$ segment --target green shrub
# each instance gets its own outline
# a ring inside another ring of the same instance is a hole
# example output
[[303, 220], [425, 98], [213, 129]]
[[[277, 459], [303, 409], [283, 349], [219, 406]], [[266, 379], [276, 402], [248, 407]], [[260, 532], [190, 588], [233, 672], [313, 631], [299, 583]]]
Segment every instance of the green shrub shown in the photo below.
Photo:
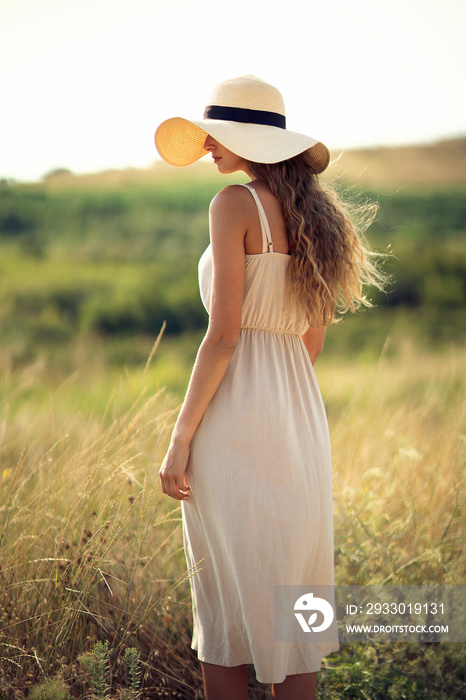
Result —
[[65, 683], [61, 680], [53, 680], [51, 681], [46, 681], [32, 688], [29, 694], [30, 700], [71, 700], [71, 696]]
[[89, 673], [91, 677], [91, 681], [94, 692], [96, 696], [105, 698], [110, 689], [109, 682], [109, 653], [108, 642], [106, 639], [105, 642], [96, 642], [91, 651], [80, 656], [79, 660]]

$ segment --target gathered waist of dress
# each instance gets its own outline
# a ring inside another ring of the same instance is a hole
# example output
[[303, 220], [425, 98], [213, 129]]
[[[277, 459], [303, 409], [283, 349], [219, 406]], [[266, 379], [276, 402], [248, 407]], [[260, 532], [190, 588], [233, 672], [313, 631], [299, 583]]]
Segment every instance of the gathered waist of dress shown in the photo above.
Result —
[[240, 330], [250, 330], [277, 334], [293, 336], [300, 338], [301, 334], [297, 332], [273, 327], [260, 326], [246, 325], [242, 325]]

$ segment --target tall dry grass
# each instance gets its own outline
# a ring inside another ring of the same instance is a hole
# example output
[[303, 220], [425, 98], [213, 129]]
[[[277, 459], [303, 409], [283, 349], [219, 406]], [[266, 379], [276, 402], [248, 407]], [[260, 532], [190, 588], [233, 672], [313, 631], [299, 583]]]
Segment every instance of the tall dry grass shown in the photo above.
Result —
[[[113, 688], [124, 687], [123, 651], [130, 645], [141, 650], [145, 697], [202, 697], [200, 671], [189, 646], [191, 616], [178, 506], [160, 494], [158, 471], [178, 402], [163, 391], [151, 393], [142, 367], [139, 379], [123, 375], [101, 415], [73, 408], [73, 381], [49, 392], [44, 384], [40, 411], [37, 397], [31, 405], [31, 390], [45, 381], [42, 364], [17, 370], [2, 359], [2, 437], [0, 447], [0, 687], [10, 697], [24, 698], [28, 687], [59, 673], [66, 681], [74, 697], [88, 697], [87, 677], [77, 658], [100, 638], [110, 641]], [[352, 360], [319, 360], [317, 371], [328, 411], [334, 459], [335, 535], [336, 572], [338, 583], [462, 583], [464, 526], [461, 516], [465, 426], [464, 395], [464, 353], [458, 348], [438, 356], [407, 345], [392, 352], [389, 347], [376, 364]], [[327, 698], [345, 697], [328, 691]], [[255, 698], [269, 697], [257, 689]]]
[[[142, 647], [145, 688], [161, 695], [168, 686], [181, 692], [173, 697], [185, 697], [183, 689], [199, 683], [201, 678], [191, 661], [188, 640], [188, 589], [181, 547], [180, 512], [161, 495], [158, 483], [158, 468], [169, 428], [174, 418], [174, 400], [161, 391], [149, 396], [142, 372], [140, 383], [123, 376], [101, 416], [60, 409], [72, 404], [63, 385], [47, 401], [44, 395], [42, 412], [35, 399], [33, 412], [24, 393], [43, 378], [40, 365], [2, 376], [8, 386], [3, 405], [0, 480], [0, 681], [19, 697], [32, 683], [60, 672], [79, 698], [86, 688], [86, 676], [77, 659], [99, 639], [108, 639], [112, 652], [113, 683], [122, 684], [124, 670], [121, 658], [126, 646]], [[22, 397], [19, 403], [14, 402], [15, 391]]]
[[464, 351], [461, 347], [437, 355], [407, 343], [392, 355], [388, 346], [378, 362], [369, 367], [348, 362], [322, 366], [321, 383], [328, 407], [333, 453], [337, 579], [339, 583], [464, 584], [465, 561], [464, 550], [464, 476], [466, 429]]

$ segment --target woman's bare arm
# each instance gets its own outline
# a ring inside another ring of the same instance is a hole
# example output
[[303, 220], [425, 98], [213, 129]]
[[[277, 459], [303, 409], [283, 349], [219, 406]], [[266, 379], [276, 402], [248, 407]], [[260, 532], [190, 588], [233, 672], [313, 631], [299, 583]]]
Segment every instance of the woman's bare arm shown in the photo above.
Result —
[[312, 328], [310, 327], [303, 336], [301, 336], [303, 342], [308, 352], [312, 365], [314, 365], [323, 348], [326, 330], [326, 327]]
[[247, 228], [243, 207], [239, 206], [241, 194], [236, 187], [228, 187], [213, 198], [210, 209], [210, 230], [213, 266], [213, 273], [209, 323], [207, 332], [198, 352], [184, 401], [172, 434], [170, 445], [160, 470], [162, 489], [164, 493], [179, 500], [187, 499], [189, 488], [186, 472], [192, 438], [210, 402], [221, 382], [235, 352], [240, 332], [244, 285], [245, 263], [244, 238]]

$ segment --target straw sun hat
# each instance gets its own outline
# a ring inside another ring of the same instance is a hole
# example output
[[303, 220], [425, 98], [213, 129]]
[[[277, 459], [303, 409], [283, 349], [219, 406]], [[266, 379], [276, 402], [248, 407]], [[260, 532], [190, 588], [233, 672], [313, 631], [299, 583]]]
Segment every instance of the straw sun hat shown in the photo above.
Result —
[[321, 173], [329, 163], [330, 155], [326, 146], [314, 138], [286, 130], [285, 108], [281, 93], [273, 86], [252, 75], [248, 75], [224, 81], [214, 88], [209, 104], [206, 108], [202, 120], [189, 120], [179, 117], [171, 118], [161, 123], [155, 134], [155, 143], [160, 156], [168, 163], [175, 166], [187, 166], [207, 154], [202, 145], [208, 135], [240, 157], [252, 162], [275, 163], [307, 151], [316, 173]]

